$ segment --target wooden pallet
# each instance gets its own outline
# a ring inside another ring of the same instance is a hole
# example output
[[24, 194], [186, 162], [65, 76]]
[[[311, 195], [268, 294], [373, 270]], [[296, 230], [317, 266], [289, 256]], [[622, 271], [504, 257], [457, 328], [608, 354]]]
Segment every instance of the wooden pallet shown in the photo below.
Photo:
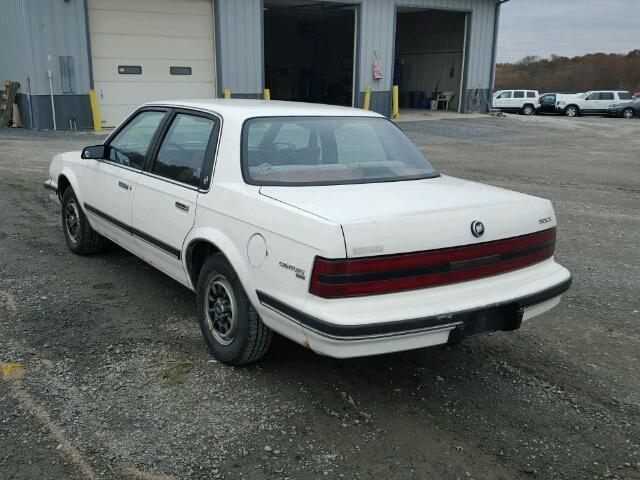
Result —
[[12, 121], [13, 106], [15, 101], [20, 84], [17, 82], [9, 81], [5, 81], [5, 86], [0, 105], [0, 127], [9, 127]]

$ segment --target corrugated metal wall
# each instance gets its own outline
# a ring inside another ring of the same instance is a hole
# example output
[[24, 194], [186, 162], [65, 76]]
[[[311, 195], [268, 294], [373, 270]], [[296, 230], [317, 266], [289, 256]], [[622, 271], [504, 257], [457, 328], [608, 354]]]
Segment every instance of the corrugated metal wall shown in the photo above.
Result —
[[229, 88], [235, 96], [255, 96], [262, 93], [263, 85], [263, 7], [262, 0], [214, 0], [214, 9], [216, 32], [216, 57], [218, 77], [218, 90], [219, 96], [225, 89]]
[[72, 56], [74, 65], [74, 83], [76, 90], [75, 94], [86, 94], [90, 87], [89, 67], [87, 47], [84, 0], [40, 0], [34, 1], [28, 0], [26, 15], [26, 27], [30, 41], [29, 49], [31, 53], [29, 69], [32, 73], [31, 77], [32, 94], [37, 95], [49, 94], [49, 84], [46, 75], [47, 70], [51, 69], [53, 74], [53, 88], [54, 94], [62, 94], [62, 82], [59, 56]]
[[25, 20], [25, 0], [0, 0], [0, 90], [4, 89], [4, 80], [18, 81], [21, 85], [21, 91], [27, 91], [27, 78], [29, 75], [27, 65], [25, 61], [28, 56], [28, 49], [26, 41], [27, 35], [24, 28]]

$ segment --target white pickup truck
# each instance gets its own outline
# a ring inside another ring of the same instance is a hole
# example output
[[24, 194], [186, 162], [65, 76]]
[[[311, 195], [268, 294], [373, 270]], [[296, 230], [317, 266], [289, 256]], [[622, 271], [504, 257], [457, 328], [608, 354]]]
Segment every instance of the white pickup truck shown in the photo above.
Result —
[[633, 101], [633, 97], [629, 91], [590, 91], [589, 92], [559, 101], [556, 106], [557, 111], [569, 117], [575, 117], [584, 114], [607, 114], [608, 109], [611, 105], [625, 103]]

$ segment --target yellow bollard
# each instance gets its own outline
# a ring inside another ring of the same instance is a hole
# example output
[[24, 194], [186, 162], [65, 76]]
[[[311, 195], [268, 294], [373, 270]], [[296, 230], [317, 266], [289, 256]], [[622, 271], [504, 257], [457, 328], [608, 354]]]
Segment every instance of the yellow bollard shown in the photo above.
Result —
[[91, 111], [92, 109], [92, 114], [94, 127], [94, 131], [98, 133], [102, 131], [101, 125], [101, 121], [100, 108], [97, 99], [96, 90], [90, 90], [89, 92]]
[[265, 87], [263, 94], [263, 99], [267, 101], [269, 101], [271, 100], [270, 93], [270, 89], [266, 88]]
[[399, 119], [399, 89], [398, 85], [394, 85], [392, 89], [392, 119], [397, 120], [395, 119]]
[[224, 98], [227, 99], [231, 99], [231, 92], [228, 88], [224, 90]]
[[364, 107], [363, 105], [364, 110], [369, 110], [370, 108], [371, 89], [370, 87], [366, 87], [365, 89], [364, 98]]

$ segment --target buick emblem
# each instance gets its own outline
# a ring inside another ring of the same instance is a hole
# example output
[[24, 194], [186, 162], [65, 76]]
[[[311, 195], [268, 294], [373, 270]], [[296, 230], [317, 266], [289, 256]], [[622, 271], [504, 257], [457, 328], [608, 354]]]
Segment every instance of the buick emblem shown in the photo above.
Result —
[[485, 231], [485, 228], [483, 223], [479, 221], [473, 221], [471, 224], [471, 230], [472, 234], [476, 237], [479, 237], [483, 235]]

